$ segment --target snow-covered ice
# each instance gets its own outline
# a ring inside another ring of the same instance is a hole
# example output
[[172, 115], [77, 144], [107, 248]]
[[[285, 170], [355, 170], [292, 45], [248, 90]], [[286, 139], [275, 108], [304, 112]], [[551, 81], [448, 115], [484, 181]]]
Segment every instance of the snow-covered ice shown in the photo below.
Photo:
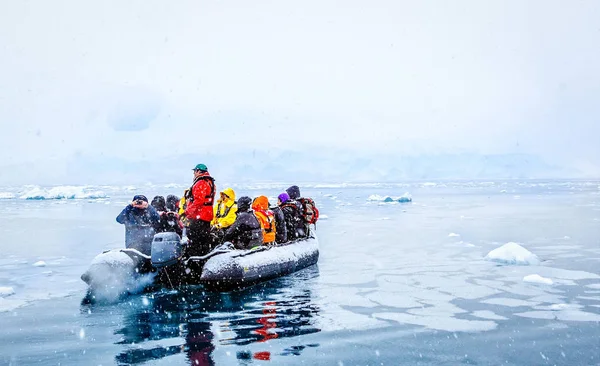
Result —
[[401, 196], [384, 196], [375, 194], [368, 197], [368, 201], [380, 202], [389, 203], [405, 203], [412, 202], [412, 196], [408, 193], [406, 193]]
[[489, 252], [484, 259], [490, 261], [506, 264], [529, 265], [537, 265], [541, 263], [537, 256], [518, 244], [513, 242], [510, 242]]
[[460, 237], [460, 235], [456, 233], [452, 233], [448, 234], [448, 237]]
[[550, 285], [554, 284], [553, 283], [552, 279], [543, 277], [537, 274], [533, 274], [531, 275], [525, 276], [523, 279], [524, 282], [535, 283]]
[[23, 192], [20, 196], [21, 199], [32, 200], [41, 200], [64, 199], [92, 199], [107, 198], [108, 196], [104, 192], [95, 190], [85, 186], [60, 186], [49, 188], [42, 188], [38, 186], [33, 186]]
[[14, 294], [15, 292], [13, 288], [14, 287], [0, 287], [0, 297], [5, 297]]
[[45, 261], [38, 261], [34, 263], [33, 266], [38, 267], [45, 267], [47, 265]]

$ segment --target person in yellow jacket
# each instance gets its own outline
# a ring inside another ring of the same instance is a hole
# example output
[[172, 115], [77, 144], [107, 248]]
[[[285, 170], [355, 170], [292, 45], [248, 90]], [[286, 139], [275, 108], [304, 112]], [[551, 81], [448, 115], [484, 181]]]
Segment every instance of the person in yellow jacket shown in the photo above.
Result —
[[231, 188], [227, 188], [220, 192], [220, 197], [217, 201], [217, 203], [214, 207], [214, 217], [211, 223], [212, 227], [217, 230], [221, 230], [229, 227], [235, 222], [236, 218], [237, 209], [237, 205], [235, 201], [235, 191]]

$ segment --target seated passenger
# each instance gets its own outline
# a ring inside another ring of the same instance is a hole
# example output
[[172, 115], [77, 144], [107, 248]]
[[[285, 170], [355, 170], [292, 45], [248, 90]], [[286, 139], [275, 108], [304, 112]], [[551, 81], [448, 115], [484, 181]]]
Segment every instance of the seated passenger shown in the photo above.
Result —
[[298, 239], [306, 236], [304, 227], [305, 229], [304, 221], [301, 215], [301, 211], [299, 210], [297, 202], [290, 199], [289, 195], [286, 193], [281, 193], [278, 197], [279, 206], [281, 209], [285, 218], [286, 225], [287, 231], [287, 240], [289, 241]]
[[310, 236], [310, 225], [314, 224], [316, 228], [316, 223], [319, 217], [319, 211], [317, 208], [313, 199], [308, 197], [301, 197], [299, 186], [293, 185], [286, 190], [291, 200], [295, 201], [301, 216], [303, 223], [304, 232], [307, 237]]
[[233, 224], [236, 220], [237, 206], [235, 199], [235, 191], [231, 188], [227, 188], [220, 192], [220, 196], [214, 208], [214, 217], [211, 223], [211, 233], [215, 246], [222, 243], [225, 230]]
[[126, 241], [125, 239], [126, 248], [131, 248], [136, 249], [145, 254], [150, 255], [152, 242], [155, 232], [154, 226], [159, 222], [160, 218], [156, 210], [148, 204], [148, 199], [143, 195], [136, 195], [130, 204], [123, 209], [116, 219], [117, 222], [125, 225], [126, 233]]
[[237, 205], [235, 201], [235, 191], [231, 188], [227, 188], [221, 192], [217, 203], [214, 207], [214, 217], [211, 223], [214, 228], [219, 230], [227, 228], [235, 222], [237, 210]]
[[263, 239], [262, 229], [258, 220], [253, 213], [251, 209], [252, 200], [249, 197], [245, 196], [239, 199], [237, 203], [237, 216], [235, 222], [226, 231], [224, 237], [224, 241], [231, 241], [236, 249], [250, 249], [256, 246], [262, 245]]
[[178, 212], [179, 200], [180, 200], [177, 196], [173, 195], [168, 195], [166, 199], [166, 207], [167, 211], [176, 213]]
[[172, 212], [167, 210], [166, 202], [163, 196], [155, 196], [151, 202], [151, 206], [155, 208], [158, 213], [160, 218], [158, 223], [154, 224], [155, 231], [156, 233], [163, 232], [174, 232], [181, 236], [183, 227], [176, 212]]
[[[287, 229], [286, 222], [284, 214], [282, 210], [279, 206], [281, 203], [281, 199], [282, 198], [278, 197], [278, 205], [270, 208], [272, 212], [273, 211], [275, 218], [276, 229], [275, 242], [279, 244], [287, 242]], [[284, 195], [288, 194], [281, 194]]]
[[274, 213], [269, 209], [269, 204], [267, 196], [259, 196], [253, 201], [252, 208], [256, 217], [257, 217], [261, 226], [263, 234], [263, 244], [270, 245], [274, 243], [276, 238], [276, 226]]

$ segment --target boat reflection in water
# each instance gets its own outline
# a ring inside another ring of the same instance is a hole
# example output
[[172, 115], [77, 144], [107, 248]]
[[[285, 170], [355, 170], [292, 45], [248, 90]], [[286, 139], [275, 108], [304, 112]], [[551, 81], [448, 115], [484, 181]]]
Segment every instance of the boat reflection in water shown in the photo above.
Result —
[[[114, 331], [121, 339], [116, 343], [127, 348], [115, 357], [116, 362], [121, 365], [136, 364], [171, 356], [185, 354], [190, 365], [214, 365], [213, 351], [219, 347], [232, 347], [231, 353], [235, 353], [242, 364], [246, 360], [270, 360], [272, 356], [268, 349], [272, 348], [265, 345], [265, 350], [256, 352], [240, 351], [240, 346], [263, 343], [271, 340], [320, 332], [315, 326], [319, 311], [318, 307], [313, 303], [311, 290], [314, 286], [314, 280], [318, 275], [318, 268], [313, 266], [300, 272], [241, 291], [223, 294], [204, 292], [198, 287], [174, 291], [164, 291], [129, 299], [131, 311], [126, 312], [122, 327]], [[305, 347], [314, 347], [319, 345], [314, 344], [303, 346], [296, 346], [285, 350], [277, 355], [297, 355]]]

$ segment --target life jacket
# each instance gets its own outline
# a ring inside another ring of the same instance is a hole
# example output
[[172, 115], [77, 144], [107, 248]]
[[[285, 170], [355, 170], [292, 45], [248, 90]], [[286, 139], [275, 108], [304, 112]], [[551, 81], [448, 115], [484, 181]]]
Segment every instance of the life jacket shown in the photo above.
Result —
[[298, 198], [298, 202], [301, 204], [302, 208], [301, 214], [304, 220], [308, 225], [317, 223], [319, 216], [319, 211], [315, 204], [313, 199], [309, 198]]
[[[217, 211], [215, 215], [216, 218], [218, 219], [222, 218], [227, 217], [231, 210], [233, 206], [237, 205], [236, 204], [235, 201], [232, 205], [228, 206], [224, 204], [226, 203], [220, 202], [217, 207]], [[225, 209], [222, 214], [221, 212], [221, 208], [223, 204], [225, 207]]]
[[206, 175], [207, 176], [200, 176], [195, 179], [191, 187], [186, 192], [185, 197], [187, 202], [194, 202], [193, 192], [193, 188], [196, 183], [202, 180], [206, 180], [210, 187], [210, 193], [205, 196], [205, 201], [203, 206], [208, 206], [212, 207], [214, 205], [215, 189], [214, 179], [210, 176]]
[[262, 211], [264, 210], [255, 210], [254, 213], [255, 217], [259, 220], [260, 225], [263, 232], [263, 243], [271, 243], [275, 241], [276, 230], [275, 219], [274, 213], [270, 210]]

